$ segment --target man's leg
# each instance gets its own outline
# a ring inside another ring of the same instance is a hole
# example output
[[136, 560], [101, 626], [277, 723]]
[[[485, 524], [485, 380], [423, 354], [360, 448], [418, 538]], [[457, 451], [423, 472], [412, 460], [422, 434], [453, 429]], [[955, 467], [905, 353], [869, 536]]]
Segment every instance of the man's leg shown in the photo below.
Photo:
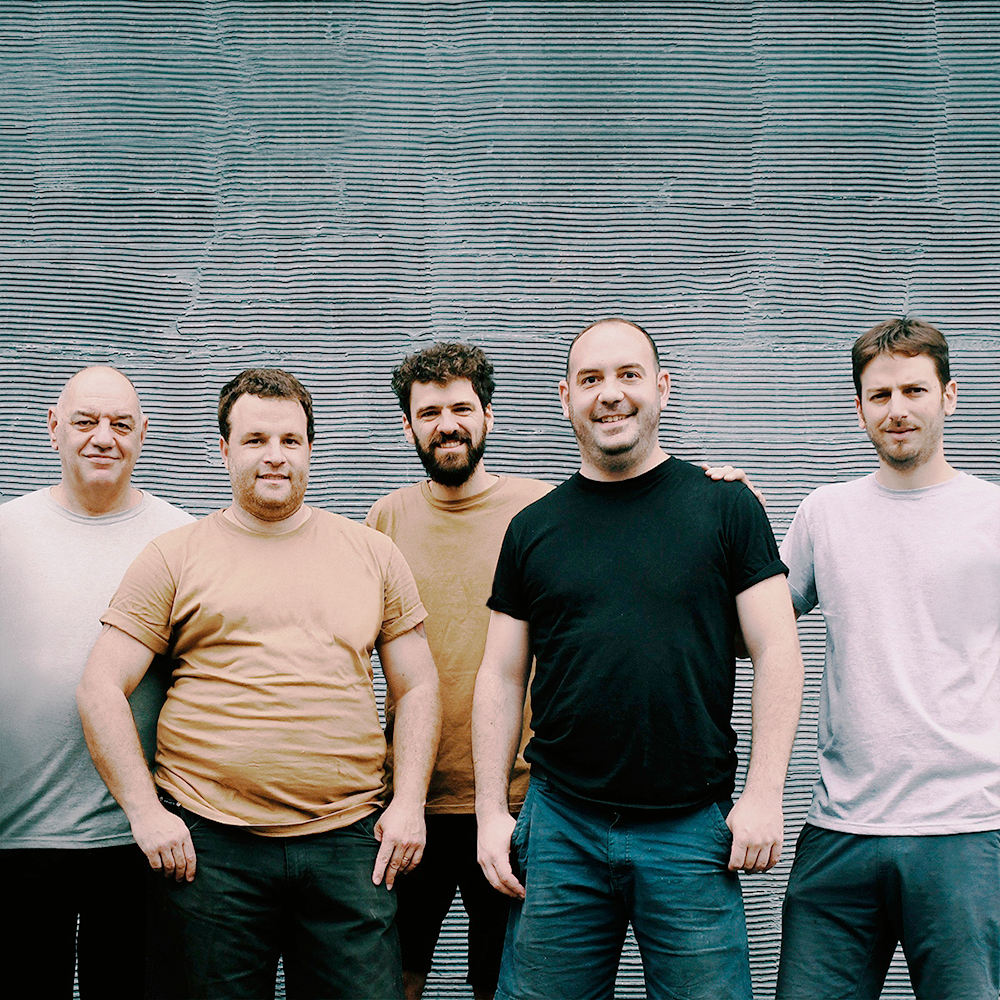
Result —
[[8, 849], [1, 852], [4, 872], [4, 905], [10, 919], [6, 930], [0, 935], [4, 986], [6, 996], [58, 1000], [71, 997], [73, 992], [77, 912], [77, 887], [82, 878], [91, 873], [79, 871], [74, 860], [85, 852], [51, 849]]
[[752, 1000], [746, 924], [738, 876], [727, 869], [732, 839], [720, 807], [714, 804], [695, 813], [674, 818], [640, 819], [624, 823], [612, 832], [613, 864], [620, 864], [626, 878], [631, 871], [631, 918], [642, 959], [648, 997], [664, 1000]]
[[470, 817], [431, 814], [426, 816], [427, 840], [421, 864], [412, 872], [398, 877], [394, 887], [397, 903], [396, 925], [398, 929], [402, 961], [405, 1000], [416, 1000], [421, 996], [426, 979], [432, 967], [433, 955], [442, 924], [450, 908], [457, 886], [458, 859], [454, 834], [454, 821]]
[[893, 908], [901, 924], [901, 939], [916, 997], [938, 1000], [994, 1000], [1000, 993], [1000, 830], [966, 834], [890, 838], [895, 848], [899, 885]]
[[604, 1000], [613, 996], [615, 979], [627, 925], [624, 898], [613, 888], [607, 849], [609, 829], [615, 818], [611, 813], [576, 804], [534, 775], [512, 839], [512, 864], [526, 890], [525, 900], [513, 902], [507, 929], [496, 997], [500, 1000], [550, 1000], [557, 996], [578, 1000]]
[[90, 890], [82, 893], [77, 944], [77, 974], [81, 1000], [135, 1000], [145, 994], [143, 986], [146, 960], [146, 872], [148, 865], [144, 855], [135, 845], [90, 849], [78, 852], [82, 864], [86, 864]]
[[381, 1000], [402, 1000], [403, 993], [398, 935], [394, 924], [397, 895], [383, 884], [375, 887], [371, 879], [379, 844], [373, 833], [378, 814], [373, 814], [347, 827], [315, 835], [286, 838], [289, 880], [283, 955], [288, 1000], [313, 1000], [339, 998], [377, 997]]
[[459, 887], [469, 923], [468, 946], [468, 982], [472, 987], [475, 1000], [492, 1000], [496, 991], [506, 929], [511, 907], [511, 899], [491, 887], [477, 861], [477, 836], [475, 815], [449, 817], [459, 821], [454, 842], [456, 865], [459, 875]]
[[828, 1000], [878, 998], [897, 943], [897, 933], [884, 906], [882, 838], [841, 833], [806, 824], [797, 842], [795, 856], [783, 907], [782, 944], [775, 1000]]
[[183, 995], [191, 997], [236, 998], [256, 998], [273, 996], [280, 945], [281, 917], [279, 909], [285, 882], [285, 843], [289, 838], [260, 837], [244, 829], [213, 823], [169, 802], [167, 807], [181, 815], [190, 830], [197, 857], [197, 870], [193, 882], [180, 882], [163, 877], [159, 889], [164, 894], [163, 907], [166, 957], [172, 953], [184, 980]]

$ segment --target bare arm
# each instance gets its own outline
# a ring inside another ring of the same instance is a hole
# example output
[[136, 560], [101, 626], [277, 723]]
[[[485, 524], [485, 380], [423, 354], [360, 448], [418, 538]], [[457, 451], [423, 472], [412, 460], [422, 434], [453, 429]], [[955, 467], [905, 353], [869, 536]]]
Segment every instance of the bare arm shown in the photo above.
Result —
[[472, 735], [478, 833], [478, 860], [489, 882], [506, 895], [524, 898], [524, 888], [512, 872], [509, 859], [510, 841], [515, 822], [509, 811], [508, 794], [510, 775], [522, 730], [525, 694], [530, 664], [529, 623], [492, 611], [483, 660], [477, 675], [472, 712]]
[[437, 671], [431, 656], [422, 624], [380, 645], [379, 656], [389, 689], [396, 704], [393, 746], [394, 756], [394, 786], [392, 800], [376, 824], [375, 834], [381, 843], [372, 876], [374, 884], [380, 884], [384, 876], [387, 889], [391, 889], [397, 874], [414, 868], [421, 860], [426, 839], [424, 815], [427, 789], [436, 756], [441, 723], [441, 712]]
[[194, 878], [196, 863], [194, 847], [183, 820], [162, 807], [144, 757], [128, 699], [150, 665], [154, 654], [146, 646], [117, 628], [105, 626], [92, 651], [77, 690], [77, 701], [84, 732], [96, 768], [129, 819], [135, 841], [145, 854], [151, 867], [179, 880]]
[[804, 672], [793, 611], [785, 577], [779, 575], [760, 582], [737, 596], [736, 601], [740, 623], [754, 666], [752, 697], [752, 737], [751, 754], [744, 791], [726, 819], [734, 837], [729, 868], [753, 872], [767, 871], [778, 862], [783, 842], [783, 822], [782, 801], [784, 782], [800, 712]]

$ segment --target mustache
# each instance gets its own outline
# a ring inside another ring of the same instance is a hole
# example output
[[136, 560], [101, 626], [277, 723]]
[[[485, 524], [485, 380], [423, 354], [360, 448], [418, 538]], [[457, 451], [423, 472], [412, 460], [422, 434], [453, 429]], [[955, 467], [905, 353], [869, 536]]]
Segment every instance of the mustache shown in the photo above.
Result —
[[471, 435], [463, 431], [457, 431], [448, 433], [440, 433], [434, 436], [429, 445], [433, 447], [443, 444], [457, 442], [471, 445], [472, 441]]

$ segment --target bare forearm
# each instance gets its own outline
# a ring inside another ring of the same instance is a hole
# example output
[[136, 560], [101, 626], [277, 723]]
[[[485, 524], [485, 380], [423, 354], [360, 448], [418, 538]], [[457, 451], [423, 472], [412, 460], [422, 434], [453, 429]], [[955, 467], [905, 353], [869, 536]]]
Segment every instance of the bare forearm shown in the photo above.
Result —
[[77, 691], [77, 701], [84, 732], [93, 761], [103, 780], [130, 820], [134, 821], [142, 811], [158, 804], [156, 790], [144, 756], [129, 703], [123, 691], [113, 685], [90, 681], [85, 676]]
[[397, 702], [393, 739], [393, 797], [423, 808], [431, 774], [436, 758], [441, 725], [441, 708], [436, 671], [427, 681], [408, 690]]
[[780, 802], [792, 747], [800, 714], [803, 683], [803, 666], [797, 643], [784, 643], [762, 653], [754, 665], [754, 678], [752, 694], [752, 731], [751, 754], [747, 775], [745, 793], [777, 797]]
[[510, 777], [522, 731], [525, 691], [524, 683], [502, 677], [484, 665], [477, 676], [472, 715], [472, 737], [476, 795], [476, 812], [482, 816], [508, 811], [508, 792]]

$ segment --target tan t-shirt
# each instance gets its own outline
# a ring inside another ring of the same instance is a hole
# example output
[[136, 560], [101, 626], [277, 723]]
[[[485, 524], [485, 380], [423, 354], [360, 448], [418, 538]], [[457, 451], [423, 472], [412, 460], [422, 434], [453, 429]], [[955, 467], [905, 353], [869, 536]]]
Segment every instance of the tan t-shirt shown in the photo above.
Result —
[[[549, 484], [530, 479], [501, 477], [487, 491], [459, 501], [435, 500], [426, 482], [395, 491], [375, 503], [365, 522], [390, 536], [400, 548], [412, 570], [428, 612], [425, 627], [430, 648], [440, 676], [443, 724], [437, 759], [427, 796], [427, 813], [474, 813], [474, 784], [471, 751], [471, 709], [476, 674], [483, 656], [490, 615], [486, 606], [502, 541], [512, 517], [553, 488]], [[519, 810], [527, 790], [528, 768], [522, 753], [530, 735], [530, 710], [526, 701], [523, 733], [509, 792], [510, 808]]]
[[157, 653], [167, 653], [173, 660], [172, 682], [160, 716], [157, 735], [156, 784], [192, 812], [217, 822], [249, 826], [262, 835], [286, 836], [320, 832], [347, 826], [375, 810], [384, 792], [383, 763], [386, 750], [372, 687], [371, 650], [378, 639], [391, 640], [416, 626], [426, 615], [405, 560], [388, 538], [331, 512], [312, 509], [310, 518], [296, 530], [279, 536], [258, 534], [235, 525], [219, 513], [155, 539], [132, 564], [101, 620], [126, 632]]

